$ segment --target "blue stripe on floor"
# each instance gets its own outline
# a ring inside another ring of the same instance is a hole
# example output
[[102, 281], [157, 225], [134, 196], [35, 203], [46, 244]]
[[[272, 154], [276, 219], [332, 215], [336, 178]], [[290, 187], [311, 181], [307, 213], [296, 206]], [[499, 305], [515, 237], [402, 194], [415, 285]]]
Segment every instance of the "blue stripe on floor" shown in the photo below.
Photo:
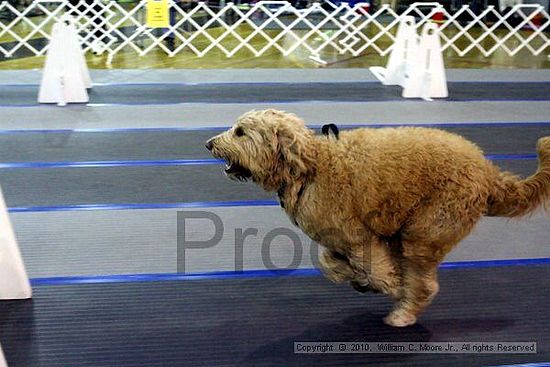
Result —
[[[106, 167], [161, 166], [177, 166], [202, 165], [225, 164], [224, 160], [220, 159], [183, 159], [181, 160], [138, 160], [134, 161], [130, 160], [104, 161], [92, 161], [70, 162], [57, 161], [51, 162], [14, 162], [0, 163], [0, 169], [19, 168], [83, 168]], [[534, 154], [495, 154], [493, 155], [485, 155], [488, 160], [532, 160], [538, 157]]]
[[210, 202], [190, 202], [168, 203], [142, 203], [136, 204], [132, 203], [120, 204], [96, 204], [74, 205], [48, 206], [24, 207], [14, 207], [8, 208], [8, 212], [13, 213], [38, 212], [80, 211], [115, 210], [135, 210], [158, 209], [176, 209], [199, 208], [226, 207], [261, 206], [279, 206], [278, 202], [274, 200], [248, 200], [246, 201], [232, 201]]
[[[260, 104], [280, 105], [284, 104], [289, 105], [299, 104], [336, 103], [352, 103], [356, 104], [393, 102], [408, 103], [415, 103], [422, 102], [421, 98], [413, 99], [400, 99], [397, 97], [393, 99], [373, 100], [350, 101], [344, 100], [325, 100], [319, 99], [297, 100], [280, 100], [244, 101], [188, 101], [166, 102], [158, 102], [150, 103], [145, 102], [104, 103], [73, 103], [72, 106], [79, 106], [92, 107], [96, 108], [101, 107], [134, 106], [171, 106], [191, 104], [196, 104], [198, 103], [206, 105], [210, 104], [225, 105], [239, 105]], [[549, 101], [550, 98], [502, 98], [475, 98], [455, 100], [451, 99], [434, 99], [435, 102], [425, 102], [428, 103], [459, 103], [482, 102], [538, 102]], [[43, 105], [37, 103], [35, 104], [0, 104], [0, 108], [31, 108], [42, 107]], [[52, 108], [58, 106], [52, 103]]]
[[149, 274], [132, 274], [118, 275], [96, 276], [59, 277], [43, 278], [37, 278], [31, 279], [32, 286], [53, 285], [82, 284], [101, 283], [112, 283], [145, 282], [176, 281], [190, 280], [217, 279], [252, 278], [274, 277], [287, 276], [291, 275], [296, 276], [317, 276], [321, 274], [318, 269], [307, 268], [309, 269], [290, 269], [256, 270], [234, 271], [215, 272], [205, 273], [191, 273], [187, 274], [183, 273]]
[[[381, 83], [377, 80], [340, 81], [336, 80], [334, 81], [302, 81], [298, 82], [294, 81], [267, 81], [263, 82], [245, 81], [224, 81], [202, 82], [139, 82], [117, 83], [92, 83], [92, 87], [100, 87], [104, 86], [115, 87], [137, 87], [160, 86], [201, 86], [224, 85], [245, 85], [268, 86], [290, 85], [301, 84], [321, 85], [332, 84], [348, 84], [352, 83], [357, 84], [376, 84]], [[15, 84], [0, 84], [1, 87], [20, 88], [37, 87], [41, 84], [29, 83], [17, 83]], [[531, 81], [527, 82], [521, 81], [491, 81], [483, 83], [549, 83], [545, 81]], [[459, 83], [479, 83], [479, 81], [471, 81], [469, 82], [456, 82]]]
[[[82, 104], [83, 106], [94, 107], [138, 106], [163, 106], [180, 105], [201, 103], [202, 104], [237, 105], [258, 104], [258, 103], [274, 105], [289, 104], [303, 104], [308, 103], [312, 104], [323, 103], [355, 103], [353, 104], [368, 103], [399, 102], [404, 103], [417, 103], [423, 101], [419, 98], [415, 99], [400, 100], [398, 96], [394, 99], [372, 100], [353, 101], [341, 100], [323, 100], [319, 99], [297, 100], [266, 100], [250, 102], [248, 101], [202, 101], [198, 102], [194, 101], [189, 102], [185, 101], [154, 103], [129, 102], [123, 103], [92, 103]], [[533, 98], [529, 99], [525, 98], [494, 99], [488, 98], [465, 98], [460, 100], [444, 99], [434, 99], [434, 103], [440, 102], [445, 103], [459, 103], [482, 102], [539, 102], [548, 101], [550, 98]], [[0, 107], [35, 107], [38, 105], [9, 105], [5, 104]]]
[[[82, 133], [123, 133], [134, 132], [138, 133], [159, 132], [192, 131], [226, 131], [231, 126], [203, 126], [187, 127], [183, 126], [181, 127], [164, 127], [108, 128], [70, 129], [0, 129], [0, 134], [37, 134]], [[444, 128], [447, 127], [521, 127], [544, 126], [550, 126], [550, 121], [519, 122], [515, 121], [509, 122], [468, 122], [424, 123], [400, 123], [396, 122], [380, 123], [353, 123], [341, 124], [333, 121], [329, 121], [336, 124], [342, 129], [350, 129], [363, 127], [376, 128], [393, 127], [406, 126]], [[307, 126], [313, 129], [320, 129], [323, 124], [308, 124]]]
[[490, 260], [469, 261], [447, 262], [442, 263], [440, 267], [442, 269], [465, 268], [495, 267], [504, 266], [518, 266], [541, 265], [550, 265], [550, 258], [531, 258], [529, 259], [512, 259]]
[[143, 160], [129, 161], [125, 160], [113, 161], [94, 161], [72, 162], [24, 162], [0, 163], [0, 168], [81, 168], [104, 167], [142, 166], [177, 166], [200, 165], [222, 164], [225, 160], [217, 159], [184, 159], [180, 160]]
[[530, 160], [537, 159], [537, 155], [535, 154], [488, 154], [490, 155], [485, 155], [486, 158], [490, 160]]
[[[4, 129], [0, 130], [0, 134], [4, 135], [17, 134], [49, 134], [72, 133], [134, 133], [164, 132], [191, 131], [222, 131], [227, 130], [230, 126], [223, 126], [219, 127], [213, 126], [208, 127], [200, 126], [195, 127], [145, 127], [123, 128], [96, 128], [74, 129]], [[541, 123], [550, 125], [550, 122], [543, 122]]]
[[525, 364], [508, 365], [504, 365], [496, 366], [497, 367], [550, 367], [550, 361], [548, 362], [531, 363]]
[[[322, 274], [318, 269], [310, 268], [305, 268], [301, 269], [268, 269], [236, 271], [231, 271], [200, 273], [171, 273], [149, 274], [131, 274], [96, 276], [82, 276], [60, 277], [36, 278], [31, 279], [31, 285], [36, 286], [80, 284], [107, 283], [148, 282], [175, 281], [210, 279], [260, 278], [270, 277], [293, 276], [318, 276]], [[537, 259], [520, 259], [452, 262], [443, 263], [439, 269], [476, 268], [484, 268], [491, 267], [514, 266], [550, 265], [550, 258], [541, 258]]]
[[[92, 87], [97, 86], [126, 87], [161, 86], [198, 86], [221, 85], [260, 85], [258, 86], [308, 84], [316, 85], [337, 84], [379, 84], [381, 81], [374, 80], [359, 80], [349, 81], [335, 80], [313, 81], [265, 81], [261, 82], [249, 81], [222, 81], [200, 82], [130, 82], [126, 83], [116, 82], [117, 83], [104, 82], [92, 83]], [[490, 80], [481, 82], [485, 84], [500, 84], [504, 83], [511, 84], [523, 84], [527, 83], [534, 84], [542, 84], [549, 83], [550, 81], [527, 81]], [[0, 86], [13, 88], [22, 87], [39, 87], [41, 84], [31, 83], [18, 83], [14, 84], [0, 84]], [[463, 84], [472, 83], [480, 83], [480, 81], [473, 81], [451, 80], [450, 83], [459, 83]]]

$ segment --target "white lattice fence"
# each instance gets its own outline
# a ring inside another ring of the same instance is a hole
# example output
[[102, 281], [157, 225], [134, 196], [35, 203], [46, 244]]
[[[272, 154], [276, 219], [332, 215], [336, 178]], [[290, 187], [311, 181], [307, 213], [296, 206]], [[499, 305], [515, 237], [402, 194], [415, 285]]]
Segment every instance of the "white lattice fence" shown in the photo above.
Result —
[[512, 56], [524, 49], [534, 55], [547, 51], [549, 46], [550, 16], [541, 5], [517, 5], [502, 14], [491, 6], [478, 13], [465, 6], [450, 12], [438, 3], [415, 3], [400, 15], [386, 5], [372, 12], [368, 12], [368, 4], [362, 3], [351, 7], [346, 4], [330, 7], [315, 3], [306, 9], [296, 9], [286, 2], [264, 1], [245, 6], [229, 3], [220, 8], [201, 3], [185, 9], [172, 2], [170, 9], [172, 25], [167, 29], [152, 29], [145, 26], [146, 0], [131, 5], [122, 5], [114, 1], [83, 1], [75, 6], [66, 1], [51, 2], [37, 1], [21, 11], [6, 2], [0, 3], [0, 55], [6, 57], [43, 55], [46, 51], [52, 24], [58, 20], [71, 19], [77, 26], [81, 43], [86, 51], [95, 50], [107, 52], [110, 60], [121, 52], [132, 50], [142, 57], [155, 50], [161, 50], [170, 56], [191, 52], [200, 57], [212, 52], [220, 52], [227, 57], [232, 57], [239, 52], [248, 52], [260, 56], [274, 49], [286, 56], [298, 51], [309, 53], [312, 58], [319, 60], [325, 51], [358, 56], [371, 49], [383, 56], [391, 50], [400, 16], [415, 15], [418, 28], [435, 18], [443, 19], [440, 25], [443, 49], [451, 49], [461, 56], [476, 51], [487, 57], [500, 49]]

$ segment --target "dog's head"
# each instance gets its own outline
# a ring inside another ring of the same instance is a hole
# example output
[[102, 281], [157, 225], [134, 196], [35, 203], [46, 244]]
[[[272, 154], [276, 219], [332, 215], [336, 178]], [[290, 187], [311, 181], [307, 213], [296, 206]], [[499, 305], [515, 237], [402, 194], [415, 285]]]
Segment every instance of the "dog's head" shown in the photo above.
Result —
[[269, 191], [277, 190], [281, 185], [311, 174], [314, 170], [314, 159], [313, 132], [305, 126], [302, 120], [292, 114], [270, 109], [261, 111], [252, 111], [242, 115], [231, 129], [208, 140], [206, 146], [215, 157], [224, 159], [226, 163], [226, 173], [230, 178], [243, 181], [251, 179]]

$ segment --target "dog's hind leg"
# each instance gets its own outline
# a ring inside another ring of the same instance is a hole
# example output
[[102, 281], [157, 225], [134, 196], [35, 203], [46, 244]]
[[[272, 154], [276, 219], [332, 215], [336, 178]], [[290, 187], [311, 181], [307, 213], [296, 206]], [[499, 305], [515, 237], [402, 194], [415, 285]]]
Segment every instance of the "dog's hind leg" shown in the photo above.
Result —
[[414, 324], [418, 316], [431, 302], [437, 293], [439, 289], [437, 278], [437, 270], [438, 262], [425, 263], [421, 260], [408, 258], [403, 260], [402, 264], [403, 278], [403, 286], [401, 292], [401, 297], [396, 303], [394, 309], [389, 315], [384, 318], [384, 322], [389, 325], [398, 327], [402, 327]]
[[424, 216], [417, 216], [417, 223], [412, 223], [404, 229], [402, 239], [401, 269], [403, 281], [401, 295], [395, 305], [394, 309], [383, 321], [390, 325], [400, 327], [411, 325], [415, 323], [418, 316], [432, 301], [439, 289], [437, 274], [438, 267], [448, 252], [463, 238], [470, 232], [478, 218], [477, 213], [463, 217], [446, 214], [435, 221], [424, 220]]
[[441, 193], [426, 205], [415, 212], [408, 224], [403, 229], [401, 233], [402, 257], [402, 273], [403, 279], [402, 296], [396, 303], [394, 310], [383, 320], [389, 325], [402, 327], [414, 324], [418, 316], [432, 301], [439, 289], [437, 278], [437, 269], [447, 253], [472, 230], [482, 213], [483, 207], [476, 192], [466, 192], [459, 196], [455, 194], [458, 190], [450, 190]]

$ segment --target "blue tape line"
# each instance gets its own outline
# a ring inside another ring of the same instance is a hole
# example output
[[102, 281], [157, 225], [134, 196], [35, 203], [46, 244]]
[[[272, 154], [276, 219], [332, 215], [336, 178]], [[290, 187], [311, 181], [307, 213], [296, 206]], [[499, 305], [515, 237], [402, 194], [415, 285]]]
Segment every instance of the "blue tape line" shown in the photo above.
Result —
[[[79, 129], [17, 129], [13, 130], [7, 129], [0, 130], [0, 134], [49, 134], [72, 133], [134, 133], [193, 131], [224, 131], [230, 128], [230, 126], [199, 126], [197, 127], [155, 127], [133, 128], [101, 128]], [[354, 123], [346, 124], [336, 123], [340, 129], [349, 129], [365, 127], [374, 128], [409, 126], [424, 127], [520, 127], [545, 126], [550, 126], [550, 122], [546, 121], [524, 122], [513, 122], [462, 122], [432, 123], [399, 123], [395, 122], [367, 124], [369, 123]], [[323, 124], [307, 124], [308, 127], [314, 129], [320, 129]]]
[[[207, 104], [230, 105], [270, 104], [274, 105], [287, 104], [325, 103], [375, 103], [388, 102], [411, 103], [416, 103], [423, 102], [420, 98], [416, 99], [407, 99], [405, 100], [397, 98], [366, 100], [351, 100], [325, 99], [316, 99], [298, 100], [292, 99], [245, 101], [218, 101], [214, 100], [204, 101], [189, 101], [165, 102], [145, 103], [141, 102], [107, 103], [75, 103], [74, 106], [97, 107], [135, 106], [167, 106], [191, 104]], [[476, 98], [455, 100], [450, 98], [444, 99], [435, 99], [433, 103], [441, 102], [448, 103], [490, 102], [541, 102], [550, 100], [550, 97], [528, 99], [524, 98], [500, 98]], [[0, 108], [33, 108], [42, 107], [42, 105], [38, 104], [0, 104]]]
[[85, 133], [143, 133], [166, 132], [176, 132], [199, 131], [224, 131], [230, 128], [227, 126], [218, 127], [214, 126], [200, 126], [198, 127], [154, 127], [132, 128], [100, 128], [78, 129], [4, 129], [0, 130], [0, 135], [25, 134], [62, 134]]
[[[57, 285], [86, 284], [149, 282], [174, 281], [201, 280], [233, 279], [244, 278], [263, 278], [287, 276], [318, 276], [322, 274], [318, 269], [310, 268], [305, 268], [301, 269], [287, 269], [230, 271], [201, 273], [171, 273], [149, 274], [136, 274], [93, 276], [56, 277], [38, 278], [31, 279], [32, 286]], [[474, 268], [480, 268], [508, 266], [550, 265], [550, 258], [542, 258], [538, 259], [522, 259], [500, 260], [455, 262], [444, 263], [439, 267], [443, 269]]]
[[[218, 101], [214, 100], [208, 101], [190, 101], [143, 103], [138, 102], [110, 103], [91, 103], [85, 104], [85, 106], [94, 107], [138, 106], [158, 106], [181, 105], [194, 103], [207, 104], [217, 104], [224, 105], [235, 104], [239, 105], [256, 104], [271, 104], [275, 105], [284, 104], [326, 103], [357, 103], [355, 104], [366, 103], [397, 102], [404, 103], [413, 103], [424, 102], [420, 98], [416, 99], [410, 99], [402, 100], [397, 97], [395, 98], [368, 100], [356, 100], [318, 99], [297, 100], [292, 99], [245, 101]], [[492, 102], [536, 102], [549, 101], [550, 97], [544, 98], [534, 98], [530, 99], [522, 98], [499, 99], [483, 98], [476, 98], [455, 100], [451, 99], [436, 99], [430, 103], [442, 102], [447, 103]], [[33, 105], [0, 105], [0, 107], [36, 107]]]
[[[183, 86], [197, 86], [228, 85], [246, 85], [269, 86], [292, 85], [317, 85], [350, 84], [380, 84], [379, 80], [354, 80], [344, 81], [340, 80], [312, 81], [266, 81], [262, 82], [248, 81], [223, 81], [201, 82], [139, 82], [117, 83], [92, 83], [92, 87], [108, 87], [123, 88], [128, 87]], [[538, 80], [540, 81], [519, 81], [497, 80], [480, 81], [470, 80], [458, 80], [454, 81], [447, 81], [452, 84], [515, 84], [550, 84], [550, 81]], [[17, 83], [15, 84], [2, 84], [1, 87], [20, 88], [39, 87], [41, 84], [29, 83]]]
[[[92, 87], [105, 87], [103, 86], [121, 88], [129, 87], [182, 86], [204, 86], [221, 85], [247, 85], [268, 86], [291, 85], [305, 85], [348, 84], [379, 84], [379, 80], [360, 80], [356, 81], [305, 81], [301, 82], [291, 81], [256, 82], [252, 81], [232, 81], [228, 82], [224, 81], [202, 82], [140, 82], [118, 83], [92, 83]], [[17, 84], [1, 84], [0, 87], [20, 88], [39, 87], [41, 84], [27, 83], [19, 83]], [[544, 81], [521, 82], [493, 81], [492, 83], [520, 83], [524, 84], [529, 83], [548, 83]], [[480, 83], [476, 81], [466, 82], [469, 83]], [[450, 82], [453, 83], [463, 83], [461, 82]], [[485, 83], [490, 83], [492, 82], [482, 82]]]
[[491, 366], [494, 367], [550, 367], [550, 362], [539, 362], [535, 363], [520, 364], [506, 365], [501, 365]]
[[445, 262], [440, 265], [441, 269], [468, 268], [498, 267], [505, 266], [518, 266], [541, 265], [550, 265], [550, 258], [532, 258], [530, 259], [514, 259], [492, 260], [467, 261], [449, 262]]
[[[511, 122], [451, 122], [441, 123], [437, 122], [433, 123], [396, 123], [398, 122], [367, 124], [365, 123], [353, 124], [340, 124], [336, 123], [339, 128], [346, 129], [351, 129], [359, 127], [365, 127], [376, 128], [409, 126], [416, 127], [448, 128], [457, 127], [508, 127], [517, 127], [550, 126], [550, 122], [546, 121], [526, 122], [521, 122], [513, 121]], [[311, 128], [321, 128], [322, 124], [316, 125], [307, 125]]]
[[537, 159], [537, 155], [535, 154], [488, 154], [490, 155], [485, 155], [486, 158], [490, 160], [530, 160]]
[[[71, 162], [14, 162], [0, 163], [0, 169], [19, 168], [81, 168], [114, 167], [127, 167], [160, 166], [177, 166], [200, 165], [212, 165], [223, 164], [225, 160], [219, 159], [183, 159], [181, 160], [141, 160], [133, 161], [129, 160], [111, 161], [93, 161]], [[530, 160], [538, 158], [535, 154], [497, 154], [495, 155], [486, 155], [486, 158], [492, 160]]]
[[200, 165], [222, 164], [225, 160], [217, 159], [185, 159], [183, 160], [145, 160], [129, 161], [125, 160], [115, 161], [94, 161], [72, 162], [24, 162], [0, 163], [0, 169], [3, 168], [83, 168], [102, 167], [143, 166], [177, 166]]
[[307, 268], [309, 269], [292, 269], [256, 270], [234, 271], [203, 273], [192, 273], [188, 274], [182, 273], [150, 274], [135, 274], [119, 275], [97, 276], [65, 277], [37, 278], [31, 279], [32, 286], [51, 285], [84, 284], [111, 283], [144, 282], [179, 281], [190, 280], [225, 279], [252, 278], [280, 277], [281, 276], [317, 276], [321, 274], [318, 269]]
[[274, 200], [250, 200], [248, 201], [192, 202], [168, 203], [139, 203], [117, 204], [94, 204], [72, 205], [48, 206], [22, 207], [14, 207], [8, 208], [8, 212], [13, 213], [36, 212], [80, 211], [115, 210], [127, 210], [150, 209], [176, 209], [199, 208], [224, 207], [260, 206], [279, 206], [278, 202]]

